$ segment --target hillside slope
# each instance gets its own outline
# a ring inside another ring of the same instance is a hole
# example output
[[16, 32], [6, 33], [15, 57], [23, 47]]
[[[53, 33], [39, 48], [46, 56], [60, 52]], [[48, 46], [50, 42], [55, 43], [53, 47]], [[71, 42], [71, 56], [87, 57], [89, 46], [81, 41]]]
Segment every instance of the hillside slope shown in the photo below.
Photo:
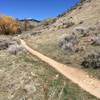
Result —
[[[30, 43], [28, 44], [33, 48], [48, 56], [66, 64], [70, 64], [74, 66], [79, 66], [79, 68], [83, 68], [85, 66], [86, 68], [86, 65], [82, 66], [82, 61], [83, 63], [86, 59], [85, 58], [89, 55], [95, 55], [95, 52], [98, 56], [99, 55], [100, 47], [100, 12], [99, 14], [100, 8], [100, 0], [92, 0], [89, 2], [84, 2], [83, 4], [79, 5], [74, 9], [63, 16], [55, 19], [57, 21], [49, 25], [44, 28], [42, 25], [42, 28], [38, 27], [29, 33], [33, 33], [32, 35], [28, 35], [28, 37], [26, 33], [26, 41]], [[88, 66], [91, 66], [89, 69], [83, 69], [89, 72], [89, 74], [100, 79], [99, 69], [97, 70], [92, 69], [99, 66], [99, 61], [98, 64], [98, 65], [93, 65], [92, 67], [91, 65], [92, 62], [90, 62], [89, 61]], [[40, 33], [36, 35], [36, 34], [34, 36], [34, 32], [35, 33]]]

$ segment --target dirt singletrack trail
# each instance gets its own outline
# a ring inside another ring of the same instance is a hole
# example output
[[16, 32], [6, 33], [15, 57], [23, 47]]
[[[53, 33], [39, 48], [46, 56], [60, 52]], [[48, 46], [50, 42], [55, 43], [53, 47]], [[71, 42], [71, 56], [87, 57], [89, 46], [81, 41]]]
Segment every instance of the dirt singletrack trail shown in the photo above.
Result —
[[26, 44], [24, 40], [20, 39], [22, 46], [29, 52], [33, 55], [36, 56], [41, 60], [45, 62], [55, 69], [57, 71], [63, 75], [67, 78], [69, 79], [76, 84], [82, 88], [82, 89], [95, 96], [99, 99], [100, 99], [100, 80], [94, 78], [90, 78], [88, 74], [82, 70], [80, 69], [65, 65], [58, 62], [40, 53], [32, 49]]

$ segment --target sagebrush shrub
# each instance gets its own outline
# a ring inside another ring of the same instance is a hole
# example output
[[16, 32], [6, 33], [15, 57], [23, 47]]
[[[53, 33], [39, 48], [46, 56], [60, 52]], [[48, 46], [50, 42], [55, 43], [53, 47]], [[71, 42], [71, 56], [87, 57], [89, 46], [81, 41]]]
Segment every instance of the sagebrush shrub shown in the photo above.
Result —
[[92, 68], [97, 69], [95, 68], [100, 68], [100, 53], [92, 53], [84, 57], [82, 62], [81, 65], [85, 68]]
[[78, 41], [79, 43], [77, 36], [73, 33], [69, 35], [65, 35], [59, 42], [59, 47], [63, 49], [64, 50], [72, 52], [70, 51], [74, 52], [77, 52], [77, 48], [78, 49], [76, 45], [78, 45]]

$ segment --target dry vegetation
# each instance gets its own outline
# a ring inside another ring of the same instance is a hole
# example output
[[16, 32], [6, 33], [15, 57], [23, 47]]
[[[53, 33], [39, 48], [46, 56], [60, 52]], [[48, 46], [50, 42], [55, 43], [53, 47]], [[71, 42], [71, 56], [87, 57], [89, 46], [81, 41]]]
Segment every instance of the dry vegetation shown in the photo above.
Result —
[[[82, 5], [80, 5], [72, 7], [68, 13], [65, 12], [55, 19], [50, 19], [43, 21], [39, 27], [36, 23], [35, 27], [36, 26], [33, 30], [28, 29], [30, 23], [26, 22], [25, 24], [24, 22], [25, 20], [21, 22], [21, 30], [28, 30], [22, 34], [21, 37], [26, 40], [29, 46], [45, 55], [65, 64], [69, 64], [72, 66], [83, 69], [85, 71], [89, 72], [90, 76], [93, 77], [100, 79], [100, 24], [100, 12], [99, 14], [100, 8], [100, 0], [81, 0]], [[20, 54], [18, 53], [15, 55], [10, 55], [16, 53], [17, 50], [19, 53], [19, 45], [16, 49], [16, 43], [13, 43], [6, 41], [1, 41], [3, 39], [0, 39], [0, 45], [1, 45], [0, 54], [0, 100], [99, 100], [85, 92], [77, 86], [70, 81], [65, 79], [63, 76], [58, 73], [53, 69], [49, 68], [49, 66], [43, 62], [34, 57], [32, 57], [27, 53], [22, 51]], [[7, 35], [14, 35], [12, 34], [20, 33], [20, 23], [13, 18], [8, 16], [0, 16], [0, 35], [4, 34], [4, 36]], [[8, 45], [9, 42], [11, 46]], [[11, 40], [8, 36], [6, 37], [10, 39]], [[86, 4], [83, 2], [87, 2]], [[14, 46], [13, 48], [12, 43]], [[33, 26], [33, 21], [32, 24]], [[9, 47], [10, 49], [7, 48]]]
[[[41, 34], [36, 36], [29, 36], [29, 40], [27, 36], [27, 38], [26, 41], [29, 42], [29, 45], [36, 50], [58, 61], [67, 64], [69, 64], [75, 67], [81, 68], [85, 67], [81, 65], [82, 61], [86, 60], [88, 61], [87, 56], [92, 54], [94, 52], [96, 53], [100, 51], [100, 21], [99, 23], [100, 17], [100, 12], [99, 14], [100, 8], [100, 0], [95, 0], [97, 1], [91, 0], [85, 0], [85, 4], [82, 0], [83, 4], [78, 7], [74, 10], [59, 18], [57, 18], [56, 22], [52, 24], [50, 24], [48, 28], [44, 30], [42, 27], [41, 30], [38, 30], [38, 27], [37, 30], [40, 31], [41, 31]], [[95, 77], [100, 79], [100, 73], [99, 75], [100, 70], [99, 63], [98, 55], [97, 58], [92, 58], [90, 62], [88, 62], [88, 67], [89, 68], [83, 70], [90, 72], [89, 73], [89, 74]], [[67, 22], [73, 22], [74, 24], [75, 25], [71, 25]], [[95, 65], [91, 66], [91, 63], [96, 63], [99, 65], [93, 64]], [[94, 69], [94, 67], [97, 67], [97, 69]], [[67, 25], [68, 25], [68, 27], [64, 27]], [[57, 28], [60, 26], [61, 26], [61, 28]], [[81, 6], [81, 10], [80, 8]], [[89, 67], [90, 66], [92, 67]]]
[[19, 27], [20, 27], [19, 21], [18, 23], [14, 18], [13, 18], [9, 16], [0, 16], [0, 34], [11, 35], [18, 33], [20, 33], [21, 32]]
[[52, 24], [56, 22], [56, 18], [51, 18], [53, 19], [49, 19], [45, 20], [42, 22], [44, 26], [46, 26]]
[[61, 75], [58, 73], [48, 65], [41, 61], [35, 57], [32, 57], [29, 53], [25, 52], [22, 53], [15, 56], [13, 55], [8, 54], [6, 51], [0, 51], [0, 58], [1, 56], [0, 63], [0, 100], [98, 100], [98, 99], [79, 88], [76, 84], [74, 84], [70, 81], [66, 79]]

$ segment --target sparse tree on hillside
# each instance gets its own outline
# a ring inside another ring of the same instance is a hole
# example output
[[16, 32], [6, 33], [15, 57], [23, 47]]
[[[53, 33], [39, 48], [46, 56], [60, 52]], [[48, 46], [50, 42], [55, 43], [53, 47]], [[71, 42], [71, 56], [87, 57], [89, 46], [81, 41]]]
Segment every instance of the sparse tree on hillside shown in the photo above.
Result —
[[27, 31], [30, 25], [30, 24], [28, 20], [24, 20], [26, 21], [24, 23], [25, 31]]

